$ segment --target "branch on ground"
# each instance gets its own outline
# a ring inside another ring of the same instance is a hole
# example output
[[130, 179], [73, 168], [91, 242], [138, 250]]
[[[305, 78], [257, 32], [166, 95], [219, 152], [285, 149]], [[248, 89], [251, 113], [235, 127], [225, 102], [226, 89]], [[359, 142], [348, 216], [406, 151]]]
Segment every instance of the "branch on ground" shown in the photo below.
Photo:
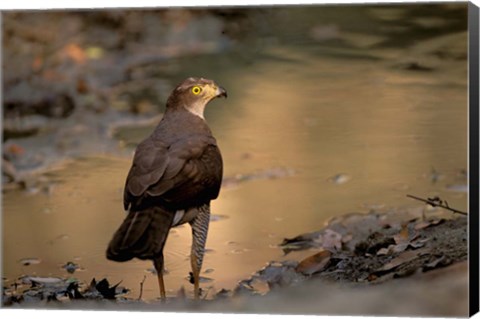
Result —
[[441, 199], [437, 196], [430, 198], [425, 199], [413, 195], [407, 194], [406, 196], [426, 203], [432, 206], [433, 207], [440, 207], [451, 211], [454, 213], [464, 215], [468, 215], [467, 213], [450, 207], [447, 201]]
[[143, 299], [142, 298], [143, 290], [144, 283], [146, 279], [146, 275], [144, 275], [144, 277], [142, 281], [140, 283], [140, 293], [138, 299], [139, 300]]

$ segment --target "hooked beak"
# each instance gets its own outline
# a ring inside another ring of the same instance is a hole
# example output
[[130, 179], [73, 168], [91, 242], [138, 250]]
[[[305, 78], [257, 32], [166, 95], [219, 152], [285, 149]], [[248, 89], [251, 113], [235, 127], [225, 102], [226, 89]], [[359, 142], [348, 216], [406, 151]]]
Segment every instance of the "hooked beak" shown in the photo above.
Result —
[[218, 86], [217, 89], [216, 93], [216, 97], [223, 97], [227, 98], [227, 91], [222, 87]]

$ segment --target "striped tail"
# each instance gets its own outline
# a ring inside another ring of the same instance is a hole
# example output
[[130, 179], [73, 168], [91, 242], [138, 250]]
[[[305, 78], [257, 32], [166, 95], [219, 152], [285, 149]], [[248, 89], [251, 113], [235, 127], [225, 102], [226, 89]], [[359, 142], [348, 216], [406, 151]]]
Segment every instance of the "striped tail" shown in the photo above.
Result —
[[174, 214], [159, 207], [151, 207], [144, 210], [134, 212], [130, 211], [110, 242], [106, 252], [107, 259], [120, 262], [130, 260], [135, 257], [141, 259], [155, 259], [162, 255], [163, 248], [173, 221]]
[[192, 237], [191, 256], [196, 258], [191, 260], [192, 264], [192, 269], [197, 269], [200, 271], [202, 265], [205, 252], [205, 246], [207, 238], [210, 218], [210, 206], [208, 203], [197, 208], [198, 213], [194, 219], [190, 223], [192, 230]]

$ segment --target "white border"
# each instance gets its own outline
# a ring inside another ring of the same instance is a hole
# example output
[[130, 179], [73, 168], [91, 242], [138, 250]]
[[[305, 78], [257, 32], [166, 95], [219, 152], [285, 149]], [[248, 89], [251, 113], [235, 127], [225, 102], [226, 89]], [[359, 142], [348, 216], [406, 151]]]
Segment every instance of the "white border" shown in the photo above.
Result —
[[[308, 1], [282, 0], [248, 0], [244, 1], [238, 0], [158, 0], [139, 0], [135, 1], [129, 0], [79, 0], [75, 1], [71, 0], [60, 1], [56, 0], [23, 0], [7, 1], [9, 0], [0, 2], [0, 10], [46, 9], [87, 8], [121, 8], [162, 7], [200, 6], [244, 6], [267, 5], [290, 5], [313, 4], [351, 4], [374, 3], [407, 3], [430, 2], [466, 2], [461, 0], [438, 0], [434, 1], [416, 0], [393, 0], [389, 1], [375, 0], [312, 0]], [[474, 0], [471, 2], [478, 4], [480, 0]]]
[[[391, 1], [373, 0], [317, 0], [303, 1], [281, 0], [248, 0], [244, 1], [234, 0], [156, 0], [85, 0], [66, 0], [62, 1], [54, 0], [18, 0], [10, 1], [0, 1], [0, 10], [58, 9], [64, 9], [117, 8], [140, 8], [196, 6], [246, 6], [269, 5], [291, 5], [314, 4], [352, 4], [375, 3], [417, 3], [422, 2], [426, 3], [457, 2], [466, 2], [459, 0], [438, 0], [434, 1], [416, 0], [395, 0]], [[218, 318], [227, 319], [239, 318], [264, 319], [278, 319], [333, 318], [328, 316], [294, 315], [267, 315], [245, 314], [215, 314], [169, 313], [147, 312], [113, 311], [106, 312], [100, 311], [43, 310], [16, 310], [9, 308], [2, 308], [0, 312], [1, 318], [24, 318], [57, 319], [83, 319], [87, 316], [93, 318], [103, 318], [107, 315], [119, 319], [130, 319], [134, 316], [140, 319], [179, 318], [189, 318], [193, 316], [197, 319], [214, 319]], [[393, 317], [358, 317], [368, 319], [384, 319]], [[357, 317], [343, 316], [335, 316], [334, 318], [351, 319]], [[480, 8], [480, 0], [470, 0]], [[480, 313], [471, 318], [480, 318]]]

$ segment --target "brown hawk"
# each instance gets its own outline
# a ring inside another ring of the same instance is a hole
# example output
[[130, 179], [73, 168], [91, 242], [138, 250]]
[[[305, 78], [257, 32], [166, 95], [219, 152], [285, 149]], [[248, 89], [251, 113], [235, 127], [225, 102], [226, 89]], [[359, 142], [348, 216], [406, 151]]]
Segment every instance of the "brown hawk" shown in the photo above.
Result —
[[127, 261], [135, 257], [141, 259], [152, 259], [157, 272], [161, 298], [166, 297], [163, 276], [164, 262], [163, 249], [170, 228], [186, 223], [191, 224], [192, 232], [191, 263], [193, 277], [195, 298], [199, 298], [199, 276], [204, 254], [210, 215], [210, 201], [217, 198], [222, 180], [223, 169], [222, 158], [215, 139], [204, 118], [204, 107], [216, 97], [227, 96], [227, 91], [210, 80], [201, 78], [188, 78], [178, 85], [171, 94], [167, 101], [165, 114], [151, 135], [137, 146], [132, 165], [127, 177], [124, 192], [124, 207], [129, 213], [109, 243], [106, 255], [108, 259], [116, 261]]

